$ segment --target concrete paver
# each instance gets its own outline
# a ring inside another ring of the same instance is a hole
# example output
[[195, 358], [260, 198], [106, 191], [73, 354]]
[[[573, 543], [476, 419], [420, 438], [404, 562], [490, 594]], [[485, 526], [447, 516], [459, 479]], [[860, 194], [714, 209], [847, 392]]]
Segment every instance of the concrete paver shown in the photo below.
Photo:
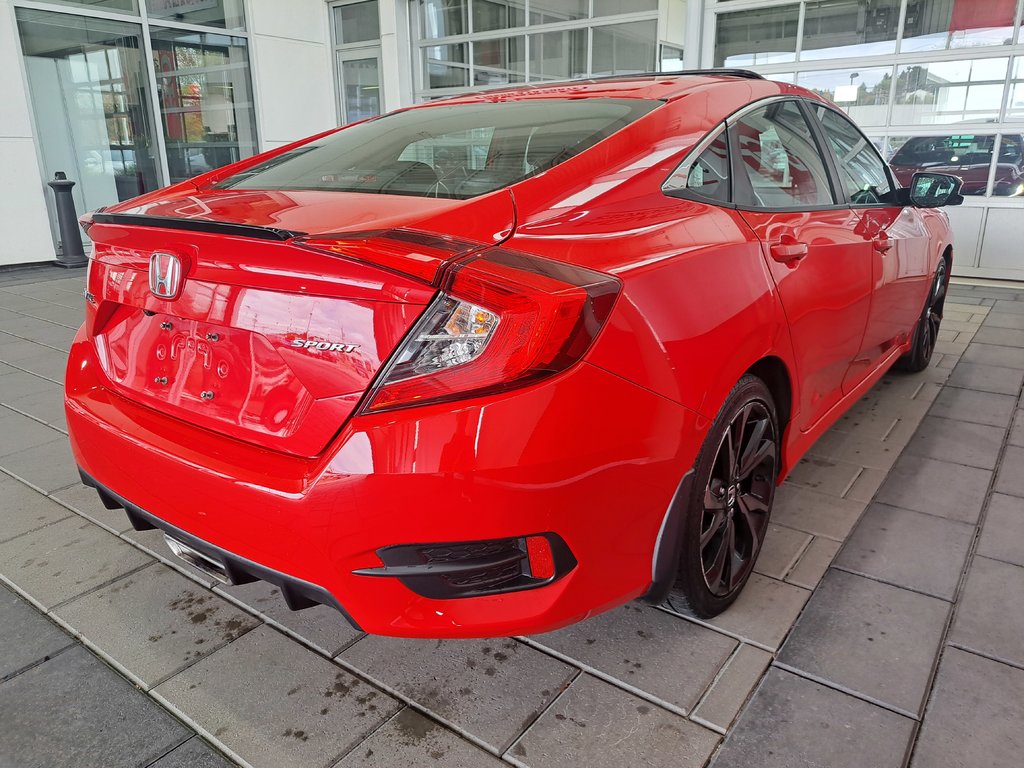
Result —
[[760, 680], [773, 658], [771, 653], [747, 644], [742, 644], [738, 648], [697, 708], [694, 713], [695, 720], [709, 723], [723, 730], [729, 727]]
[[1014, 446], [1007, 446], [1003, 456], [1001, 465], [997, 473], [994, 488], [998, 492], [1024, 498], [1024, 447]]
[[954, 597], [968, 551], [975, 534], [975, 526], [922, 513], [881, 504], [871, 504], [835, 561], [835, 567], [872, 577], [885, 582], [951, 601]]
[[976, 556], [971, 567], [949, 636], [949, 642], [977, 653], [1024, 667], [1024, 568], [982, 557]]
[[1005, 430], [998, 427], [928, 415], [921, 423], [914, 437], [907, 446], [907, 452], [913, 455], [992, 470], [996, 466]]
[[810, 595], [808, 590], [753, 573], [741, 594], [728, 611], [708, 621], [709, 625], [720, 629], [766, 649], [775, 650], [780, 646]]
[[680, 719], [638, 698], [585, 674], [580, 676], [509, 752], [508, 756], [517, 764], [538, 768], [566, 768], [584, 765], [590, 768], [619, 768], [630, 765], [652, 768], [695, 768], [704, 765], [718, 742], [717, 734], [688, 721]]
[[204, 734], [209, 734], [247, 763], [282, 768], [325, 768], [332, 765], [401, 707], [394, 699], [264, 625], [204, 658], [154, 689], [155, 696]]
[[1020, 498], [999, 494], [993, 494], [989, 503], [976, 554], [1024, 567], [1024, 504]]
[[74, 640], [22, 599], [0, 585], [0, 682], [13, 676], [74, 644]]
[[915, 728], [912, 720], [825, 686], [773, 667], [767, 675], [713, 763], [713, 768], [792, 768], [799, 766], [837, 768], [853, 768], [902, 766]]
[[94, 524], [77, 517], [71, 517], [26, 534], [0, 545], [0, 573], [38, 604], [51, 608], [151, 562], [150, 558]]
[[877, 501], [890, 505], [973, 524], [978, 521], [992, 475], [992, 471], [908, 454], [903, 454], [879, 490]]
[[503, 752], [563, 690], [577, 673], [572, 667], [525, 644], [511, 639], [434, 641], [429, 642], [369, 636], [349, 647], [338, 658], [380, 684], [398, 692], [444, 721], [473, 734], [497, 752]]
[[686, 711], [693, 708], [738, 644], [735, 640], [657, 609], [632, 603], [556, 632], [531, 637], [536, 643]]
[[231, 768], [234, 764], [230, 762], [219, 753], [212, 749], [208, 744], [198, 737], [193, 737], [156, 761], [150, 768]]
[[953, 648], [947, 648], [939, 667], [928, 711], [911, 763], [912, 768], [966, 768], [972, 766], [1004, 766], [1008, 768], [1019, 765], [1024, 748], [1024, 671]]
[[191, 733], [153, 701], [131, 686], [81, 646], [76, 646], [0, 685], [0, 763], [10, 766], [74, 766], [78, 768], [126, 768], [130, 766], [147, 766], [189, 737]]
[[[1018, 369], [1001, 367], [960, 361], [948, 380], [950, 386], [963, 388], [969, 390], [988, 392], [1016, 396], [1024, 382], [1024, 371]], [[1024, 315], [1019, 316], [1024, 320]]]
[[923, 704], [950, 608], [947, 602], [833, 569], [825, 577], [812, 597], [779, 655], [779, 663], [804, 674], [856, 693], [913, 716], [918, 715]]
[[164, 565], [155, 563], [74, 600], [53, 611], [55, 616], [94, 647], [98, 648], [145, 688], [149, 688], [234, 640], [259, 624], [258, 620]]
[[478, 747], [463, 739], [411, 708], [406, 707], [374, 733], [337, 764], [337, 768], [377, 768], [381, 766], [432, 766], [436, 768], [497, 768], [506, 764]]
[[0, 543], [13, 539], [25, 533], [73, 515], [71, 511], [50, 500], [16, 480], [4, 474], [0, 474], [0, 499], [2, 499], [2, 527], [0, 527]]

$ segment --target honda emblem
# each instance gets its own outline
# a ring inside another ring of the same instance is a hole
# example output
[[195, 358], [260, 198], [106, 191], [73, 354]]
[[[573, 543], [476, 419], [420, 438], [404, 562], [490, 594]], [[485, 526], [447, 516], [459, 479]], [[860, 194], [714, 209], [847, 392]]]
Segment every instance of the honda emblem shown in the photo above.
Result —
[[182, 263], [178, 256], [165, 252], [154, 252], [150, 258], [149, 273], [149, 286], [151, 291], [156, 297], [164, 299], [173, 299], [177, 297], [180, 291], [182, 280]]

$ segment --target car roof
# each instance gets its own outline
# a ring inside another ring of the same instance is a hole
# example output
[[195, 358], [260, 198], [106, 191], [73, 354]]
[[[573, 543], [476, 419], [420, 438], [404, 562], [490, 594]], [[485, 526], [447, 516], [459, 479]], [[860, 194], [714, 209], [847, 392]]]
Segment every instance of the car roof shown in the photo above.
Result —
[[517, 100], [539, 98], [629, 98], [673, 101], [710, 86], [739, 86], [738, 90], [760, 97], [791, 92], [814, 96], [809, 91], [767, 79], [752, 71], [739, 69], [706, 69], [671, 73], [647, 73], [588, 78], [506, 87], [464, 94], [433, 100], [427, 104], [446, 104]]

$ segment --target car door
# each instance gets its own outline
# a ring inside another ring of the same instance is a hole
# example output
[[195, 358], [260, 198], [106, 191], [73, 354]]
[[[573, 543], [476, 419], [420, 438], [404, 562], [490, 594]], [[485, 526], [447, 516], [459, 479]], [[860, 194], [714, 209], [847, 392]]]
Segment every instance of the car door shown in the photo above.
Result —
[[855, 231], [869, 246], [872, 277], [872, 299], [865, 333], [862, 345], [847, 375], [845, 387], [848, 392], [873, 371], [894, 348], [907, 340], [921, 313], [931, 271], [929, 261], [929, 234], [922, 214], [917, 208], [897, 204], [896, 183], [873, 145], [846, 116], [824, 105], [814, 104], [811, 108], [823, 131], [826, 145], [833, 154], [842, 192], [861, 221]]
[[757, 105], [729, 120], [737, 207], [759, 239], [789, 322], [799, 380], [799, 412], [795, 417], [798, 428], [806, 432], [841, 399], [844, 379], [861, 346], [869, 311], [871, 279], [870, 247], [856, 230], [862, 219], [837, 196], [828, 159], [812, 129], [810, 119], [798, 100], [785, 98]]

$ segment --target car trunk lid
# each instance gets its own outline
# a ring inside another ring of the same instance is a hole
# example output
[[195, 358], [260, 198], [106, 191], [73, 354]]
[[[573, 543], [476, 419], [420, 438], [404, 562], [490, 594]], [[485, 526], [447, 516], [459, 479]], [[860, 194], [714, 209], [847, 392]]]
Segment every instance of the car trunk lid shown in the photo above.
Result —
[[[444, 261], [499, 241], [514, 225], [510, 200], [441, 201], [449, 205], [412, 205], [404, 221], [389, 202], [372, 215], [343, 193], [332, 193], [340, 212], [314, 220], [297, 214], [274, 217], [268, 207], [246, 214], [238, 199], [230, 217], [216, 205], [207, 205], [203, 217], [182, 216], [184, 203], [147, 206], [147, 211], [117, 209], [94, 215], [89, 230], [95, 248], [88, 287], [96, 311], [88, 313], [87, 326], [112, 389], [123, 396], [191, 424], [274, 450], [307, 457], [319, 454], [355, 409], [374, 378], [437, 291], [430, 283]], [[181, 264], [181, 285], [171, 299], [153, 294], [149, 265], [154, 253], [170, 254]], [[314, 240], [295, 237], [296, 216], [320, 231]], [[416, 229], [401, 226], [412, 219]]]

